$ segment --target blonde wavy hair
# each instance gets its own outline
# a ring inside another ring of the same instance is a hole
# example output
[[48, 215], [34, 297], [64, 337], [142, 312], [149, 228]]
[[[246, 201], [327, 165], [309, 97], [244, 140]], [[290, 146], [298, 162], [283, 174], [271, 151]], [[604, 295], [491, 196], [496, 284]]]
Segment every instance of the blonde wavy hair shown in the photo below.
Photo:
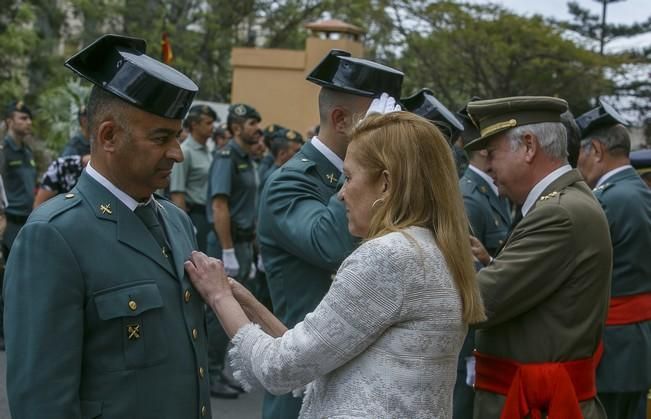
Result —
[[381, 176], [385, 169], [389, 174], [390, 189], [383, 203], [377, 206], [370, 220], [368, 240], [413, 226], [425, 227], [431, 231], [452, 275], [463, 304], [463, 320], [471, 325], [486, 319], [473, 265], [469, 236], [469, 226], [458, 184], [457, 172], [450, 148], [440, 131], [429, 121], [409, 112], [393, 112], [383, 115], [377, 114], [368, 116], [356, 125], [352, 132], [349, 152], [355, 156], [355, 160], [372, 176]]

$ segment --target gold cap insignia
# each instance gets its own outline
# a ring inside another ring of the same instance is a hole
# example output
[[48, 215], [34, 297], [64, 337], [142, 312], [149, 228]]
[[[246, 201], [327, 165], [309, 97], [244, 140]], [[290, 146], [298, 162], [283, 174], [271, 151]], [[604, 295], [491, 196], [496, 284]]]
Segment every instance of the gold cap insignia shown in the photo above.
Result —
[[292, 140], [296, 139], [296, 134], [295, 132], [290, 130], [291, 131], [287, 131], [286, 136], [287, 139]]
[[246, 115], [246, 107], [243, 105], [237, 105], [233, 110], [234, 113], [239, 116], [243, 116]]

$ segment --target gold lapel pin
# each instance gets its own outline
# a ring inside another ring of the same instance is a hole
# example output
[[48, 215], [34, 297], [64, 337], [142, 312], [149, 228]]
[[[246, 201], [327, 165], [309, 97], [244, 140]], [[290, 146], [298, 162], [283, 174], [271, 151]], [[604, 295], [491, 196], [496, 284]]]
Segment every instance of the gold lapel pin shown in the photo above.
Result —
[[108, 204], [100, 204], [100, 210], [102, 213], [103, 214], [107, 214], [111, 215], [112, 213], [111, 206], [110, 208], [110, 203], [106, 203]]

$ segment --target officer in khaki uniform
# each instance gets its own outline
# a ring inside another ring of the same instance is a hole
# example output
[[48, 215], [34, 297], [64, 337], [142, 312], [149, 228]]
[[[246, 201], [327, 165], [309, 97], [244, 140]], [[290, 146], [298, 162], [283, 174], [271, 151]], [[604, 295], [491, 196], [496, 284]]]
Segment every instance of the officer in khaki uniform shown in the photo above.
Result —
[[610, 308], [603, 337], [604, 353], [597, 371], [597, 386], [599, 397], [610, 419], [644, 419], [646, 415], [646, 396], [651, 384], [651, 259], [648, 254], [651, 244], [651, 193], [629, 162], [630, 139], [625, 119], [607, 103], [601, 100], [599, 106], [577, 118], [577, 122], [583, 131], [578, 166], [587, 182], [591, 186], [607, 217], [613, 249], [613, 266]]
[[[353, 250], [356, 242], [349, 234], [345, 207], [336, 195], [339, 185], [350, 129], [355, 117], [364, 115], [373, 99], [385, 92], [394, 98], [399, 98], [403, 74], [396, 70], [370, 61], [351, 57], [347, 52], [332, 49], [308, 76], [308, 80], [322, 87], [319, 95], [320, 129], [319, 134], [306, 143], [290, 160], [270, 175], [264, 186], [260, 201], [258, 236], [275, 315], [290, 329], [317, 306], [331, 285], [333, 275], [341, 263]], [[264, 402], [263, 419], [289, 419], [298, 417], [302, 400], [291, 395], [275, 396], [267, 394]]]
[[91, 161], [72, 192], [56, 196], [35, 210], [17, 238], [8, 263], [4, 290], [7, 363], [7, 391], [12, 418], [53, 418], [152, 419], [207, 418], [211, 417], [203, 304], [185, 274], [183, 265], [197, 245], [189, 217], [172, 203], [152, 194], [157, 189], [167, 186], [173, 163], [183, 159], [177, 138], [183, 118], [197, 91], [197, 86], [183, 74], [145, 55], [145, 40], [106, 34], [68, 60], [65, 65], [94, 84], [88, 103], [93, 148]]
[[477, 277], [486, 309], [487, 320], [476, 327], [476, 369], [474, 417], [478, 419], [541, 417], [572, 419], [588, 419], [605, 418], [605, 413], [596, 396], [595, 369], [609, 300], [612, 253], [606, 217], [580, 173], [567, 163], [566, 133], [559, 116], [568, 109], [565, 100], [548, 97], [513, 97], [469, 102], [467, 110], [480, 131], [481, 137], [465, 146], [470, 150], [486, 149], [491, 172], [500, 191], [521, 208], [522, 219], [515, 225], [503, 249], [493, 260], [477, 240], [472, 241], [474, 255], [487, 266], [480, 270]]

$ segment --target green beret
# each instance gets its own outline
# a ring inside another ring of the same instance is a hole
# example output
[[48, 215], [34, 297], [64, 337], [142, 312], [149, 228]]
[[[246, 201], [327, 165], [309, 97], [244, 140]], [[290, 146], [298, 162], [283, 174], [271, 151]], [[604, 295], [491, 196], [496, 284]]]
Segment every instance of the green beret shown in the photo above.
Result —
[[259, 113], [258, 113], [256, 109], [246, 104], [240, 103], [238, 104], [233, 104], [229, 107], [228, 112], [228, 117], [235, 117], [247, 119], [255, 119], [259, 122], [261, 121], [261, 117]]
[[480, 132], [480, 137], [466, 144], [465, 149], [469, 151], [485, 148], [488, 139], [493, 136], [519, 126], [548, 122], [561, 122], [560, 115], [568, 109], [567, 101], [559, 98], [539, 96], [520, 96], [469, 102], [467, 108], [468, 114]]

